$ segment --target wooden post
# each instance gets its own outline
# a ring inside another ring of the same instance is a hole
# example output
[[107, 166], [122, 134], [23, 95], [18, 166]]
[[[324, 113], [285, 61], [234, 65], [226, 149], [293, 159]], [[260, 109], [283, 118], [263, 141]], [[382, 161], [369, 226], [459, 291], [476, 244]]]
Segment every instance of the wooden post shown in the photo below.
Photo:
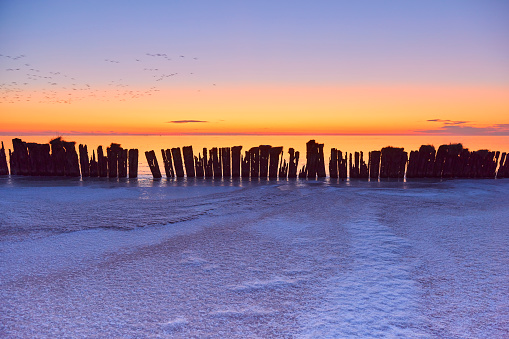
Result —
[[215, 147], [210, 150], [210, 154], [209, 154], [212, 164], [213, 174], [215, 179], [220, 179], [222, 176], [222, 172], [221, 161], [218, 154], [218, 149]]
[[65, 175], [72, 177], [80, 177], [79, 160], [78, 155], [75, 148], [75, 142], [67, 142], [63, 141], [63, 145], [65, 150]]
[[28, 151], [29, 175], [34, 176], [40, 176], [41, 174], [40, 157], [38, 144], [36, 143], [31, 143], [27, 142], [26, 144]]
[[97, 148], [98, 154], [98, 169], [99, 177], [107, 177], [108, 175], [108, 158], [103, 156], [103, 150], [102, 146], [98, 146], [98, 150]]
[[79, 155], [81, 171], [81, 176], [84, 177], [89, 177], [90, 175], [90, 166], [88, 154], [87, 145], [80, 144], [79, 147]]
[[321, 144], [316, 144], [317, 148], [317, 161], [316, 165], [317, 175], [320, 179], [326, 177], [324, 154], [323, 147], [324, 149], [324, 145], [323, 143]]
[[259, 176], [259, 172], [260, 166], [259, 159], [259, 149], [258, 147], [254, 147], [249, 150], [250, 154], [251, 162], [251, 171], [250, 175], [252, 179], [260, 177]]
[[402, 148], [388, 147], [383, 147], [381, 153], [380, 178], [403, 178], [405, 173], [405, 169], [407, 158], [407, 154]]
[[120, 148], [118, 154], [118, 177], [121, 178], [126, 178], [127, 176], [127, 170], [128, 154], [128, 150], [126, 149]]
[[245, 155], [242, 160], [242, 178], [248, 178], [250, 177], [251, 161], [251, 152], [247, 151], [245, 151]]
[[212, 159], [209, 155], [209, 158], [207, 158], [207, 148], [203, 148], [203, 157], [205, 177], [210, 178], [214, 177], [213, 176], [213, 164]]
[[169, 149], [163, 150], [165, 149], [161, 149], [162, 157], [166, 175], [167, 178], [171, 178], [174, 177], [174, 173], [172, 161], [171, 150]]
[[152, 149], [151, 151], [146, 151], [145, 153], [147, 161], [147, 162], [152, 173], [154, 179], [158, 179], [162, 177], [161, 174], [157, 160], [155, 153]]
[[90, 162], [90, 177], [98, 177], [99, 175], [99, 171], [98, 164], [95, 157], [95, 152], [93, 149], [93, 154], [91, 159]]
[[175, 171], [176, 177], [184, 177], [184, 171], [182, 159], [181, 151], [179, 147], [175, 148], [171, 148], [172, 157]]
[[318, 147], [315, 141], [316, 140], [311, 140], [306, 143], [306, 177], [312, 179], [316, 179], [317, 174], [318, 154]]
[[378, 179], [380, 172], [380, 162], [381, 152], [379, 151], [371, 151], [369, 154], [369, 174], [370, 178], [374, 179]]
[[118, 156], [120, 152], [121, 146], [120, 148], [120, 144], [113, 143], [107, 148], [108, 166], [108, 175], [110, 178], [114, 178], [118, 176]]
[[329, 160], [329, 175], [331, 179], [337, 179], [338, 177], [338, 164], [337, 149], [335, 148], [331, 148], [331, 154]]
[[231, 176], [231, 164], [230, 166], [231, 158], [230, 149], [229, 147], [225, 147], [220, 149], [220, 151], [222, 166], [223, 178], [230, 178]]
[[272, 147], [269, 151], [269, 178], [277, 178], [278, 173], [279, 159], [283, 151], [283, 147]]
[[347, 160], [348, 154], [346, 151], [344, 158], [342, 155], [342, 151], [338, 150], [338, 174], [339, 178], [344, 179], [348, 178], [347, 177]]
[[232, 177], [240, 177], [241, 173], [241, 154], [242, 146], [234, 146], [231, 148], [232, 168]]
[[508, 157], [506, 152], [503, 152], [500, 159], [500, 164], [497, 173], [496, 178], [505, 178], [509, 177], [509, 162]]
[[139, 154], [138, 149], [129, 149], [128, 153], [129, 165], [129, 178], [137, 178], [138, 170], [138, 160]]
[[299, 158], [300, 152], [295, 152], [294, 148], [289, 148], [290, 159], [289, 160], [288, 178], [296, 178], [297, 176]]
[[12, 140], [13, 146], [13, 150], [12, 155], [15, 160], [17, 167], [17, 173], [15, 174], [22, 175], [29, 175], [30, 173], [29, 162], [28, 151], [26, 143], [20, 139], [16, 138]]
[[259, 173], [260, 178], [266, 179], [268, 175], [269, 156], [271, 147], [270, 145], [260, 145], [259, 148], [260, 153], [259, 160], [259, 164], [260, 168]]
[[200, 153], [199, 153], [198, 157], [194, 156], [195, 163], [195, 167], [196, 177], [201, 178], [205, 177], [204, 176], [204, 166], [205, 168], [204, 157], [203, 159]]
[[360, 165], [359, 174], [359, 178], [368, 178], [369, 176], [368, 168], [364, 160], [363, 156], [363, 152], [361, 150], [360, 155]]
[[3, 141], [1, 143], [2, 147], [0, 150], [0, 175], [9, 175], [9, 169], [7, 164], [7, 160], [4, 146]]
[[194, 156], [192, 146], [184, 146], [183, 149], [183, 155], [186, 173], [187, 178], [195, 177], [196, 173], [195, 174], [194, 160]]

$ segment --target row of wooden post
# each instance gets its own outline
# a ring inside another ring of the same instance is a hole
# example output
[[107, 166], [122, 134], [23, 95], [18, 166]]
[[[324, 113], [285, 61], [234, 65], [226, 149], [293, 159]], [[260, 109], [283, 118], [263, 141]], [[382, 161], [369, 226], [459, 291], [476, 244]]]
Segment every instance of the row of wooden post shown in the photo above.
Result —
[[[13, 150], [9, 150], [10, 173], [14, 175], [37, 176], [99, 177], [114, 177], [124, 178], [128, 176], [128, 168], [130, 178], [136, 178], [138, 170], [138, 149], [127, 150], [113, 143], [107, 149], [107, 156], [104, 156], [102, 145], [97, 148], [97, 161], [94, 150], [90, 159], [86, 145], [79, 144], [79, 157], [75, 147], [75, 142], [68, 142], [58, 138], [52, 140], [47, 144], [28, 143], [16, 138], [12, 140]], [[0, 175], [8, 175], [9, 171], [3, 142], [0, 151]]]
[[[411, 151], [409, 158], [403, 148], [387, 147], [369, 153], [367, 164], [363, 152], [345, 153], [332, 147], [329, 159], [329, 178], [404, 178], [509, 178], [509, 154], [485, 150], [470, 151], [459, 144], [440, 145], [437, 151], [432, 145], [422, 145], [418, 151]], [[273, 147], [269, 145], [261, 145], [250, 149], [241, 154], [242, 146], [206, 149], [196, 157], [191, 146], [161, 150], [166, 177], [171, 178], [175, 177], [228, 178], [232, 177], [253, 178], [319, 178], [326, 177], [324, 150], [324, 145], [311, 140], [306, 145], [306, 163], [298, 170], [300, 153], [292, 148], [289, 149], [289, 162], [283, 159], [283, 147]], [[10, 173], [15, 175], [90, 177], [124, 177], [136, 178], [138, 170], [138, 149], [124, 149], [118, 144], [112, 143], [104, 155], [102, 145], [97, 148], [97, 158], [94, 150], [90, 159], [86, 145], [79, 145], [79, 156], [76, 151], [74, 142], [68, 142], [58, 138], [52, 140], [47, 144], [27, 143], [17, 138], [12, 140], [13, 150], [9, 150]], [[145, 152], [148, 164], [154, 178], [162, 178], [155, 151]], [[0, 152], [0, 175], [8, 175], [9, 171], [5, 149], [3, 143]]]

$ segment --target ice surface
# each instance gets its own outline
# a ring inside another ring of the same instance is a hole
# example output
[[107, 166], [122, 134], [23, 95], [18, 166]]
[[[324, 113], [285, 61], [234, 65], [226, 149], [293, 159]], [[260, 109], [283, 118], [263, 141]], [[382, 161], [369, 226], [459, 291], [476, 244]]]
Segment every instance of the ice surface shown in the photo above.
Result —
[[509, 336], [509, 226], [509, 180], [476, 180], [387, 182], [273, 181], [263, 182], [184, 180], [170, 182], [41, 180], [0, 179], [0, 338], [100, 337], [245, 338], [295, 337], [302, 338], [368, 338], [393, 337], [416, 338], [501, 338]]

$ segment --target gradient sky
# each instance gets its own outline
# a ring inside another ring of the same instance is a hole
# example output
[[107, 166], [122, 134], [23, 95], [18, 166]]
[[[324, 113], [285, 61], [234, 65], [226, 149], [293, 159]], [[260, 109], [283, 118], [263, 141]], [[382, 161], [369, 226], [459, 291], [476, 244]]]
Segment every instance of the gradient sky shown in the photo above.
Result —
[[430, 134], [509, 135], [509, 1], [474, 1], [198, 1], [19, 1], [1, 0], [0, 8], [0, 134], [102, 134], [115, 133], [138, 134], [243, 134]]

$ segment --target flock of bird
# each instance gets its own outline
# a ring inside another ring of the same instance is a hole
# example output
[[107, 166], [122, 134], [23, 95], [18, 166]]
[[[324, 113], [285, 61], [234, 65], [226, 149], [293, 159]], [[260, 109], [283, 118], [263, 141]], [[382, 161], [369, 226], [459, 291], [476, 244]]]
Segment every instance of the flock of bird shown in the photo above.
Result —
[[[198, 58], [181, 55], [172, 58], [168, 53], [146, 53], [143, 57], [121, 60], [110, 59], [106, 58], [103, 62], [109, 64], [113, 74], [121, 73], [123, 78], [136, 78], [130, 81], [121, 79], [111, 80], [105, 84], [110, 90], [104, 91], [104, 82], [87, 79], [80, 80], [76, 75], [72, 76], [61, 71], [47, 70], [34, 67], [27, 59], [27, 55], [10, 55], [0, 54], [0, 104], [11, 104], [23, 102], [30, 103], [44, 103], [67, 104], [83, 100], [112, 101], [125, 101], [150, 96], [160, 91], [164, 81], [173, 78], [195, 75], [188, 69], [193, 67]], [[140, 90], [138, 83], [141, 77], [146, 89]], [[104, 71], [97, 77], [103, 79]], [[128, 67], [119, 69], [123, 65]]]

